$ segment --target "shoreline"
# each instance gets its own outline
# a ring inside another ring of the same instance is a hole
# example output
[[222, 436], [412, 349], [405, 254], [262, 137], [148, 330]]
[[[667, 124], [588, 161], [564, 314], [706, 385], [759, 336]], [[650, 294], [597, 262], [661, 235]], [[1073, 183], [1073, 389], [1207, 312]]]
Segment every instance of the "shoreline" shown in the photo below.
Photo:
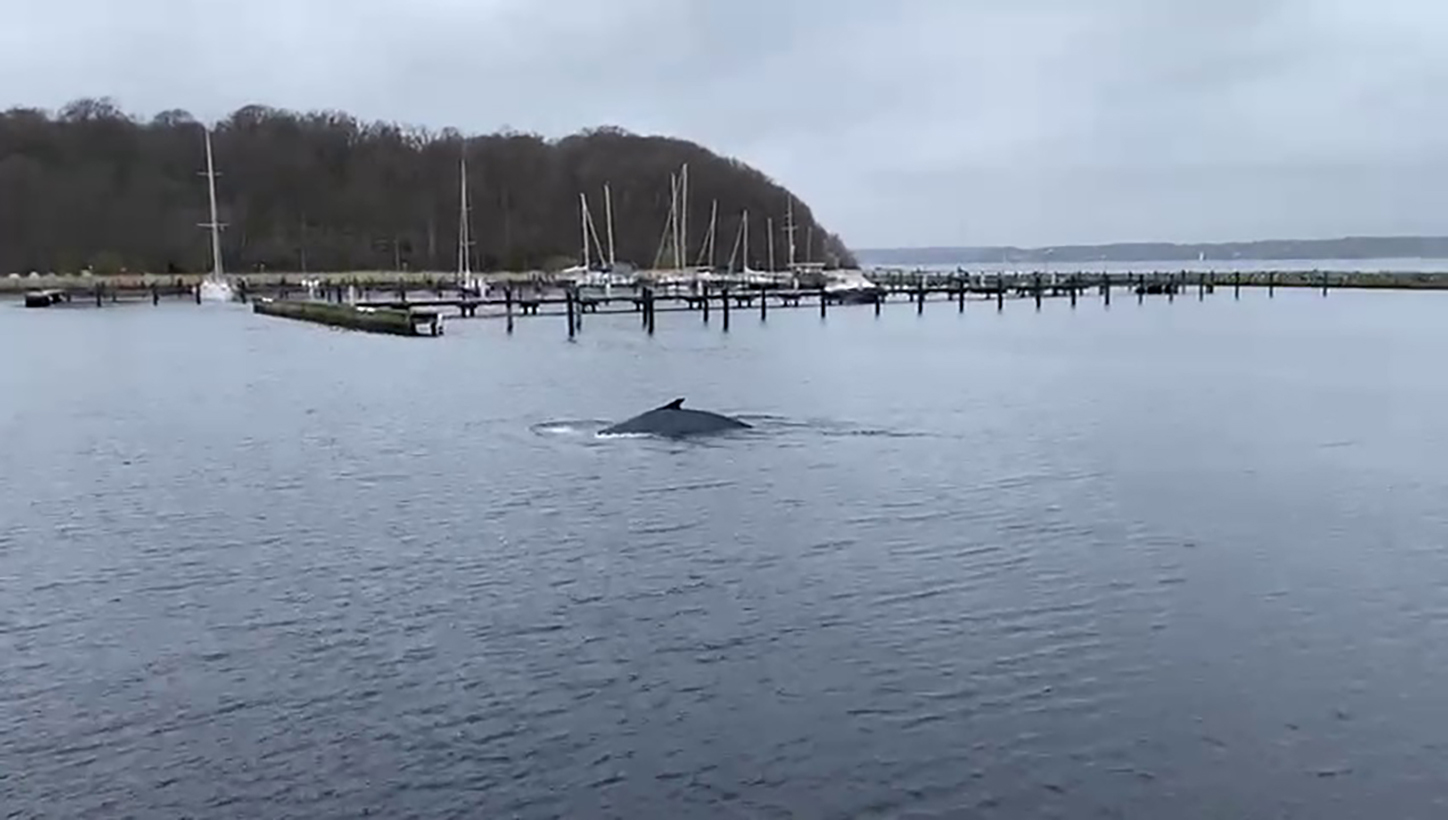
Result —
[[[1145, 281], [1174, 281], [1183, 285], [1210, 284], [1220, 287], [1328, 287], [1349, 290], [1387, 290], [1427, 291], [1448, 290], [1448, 271], [1358, 271], [1354, 269], [1261, 269], [1229, 271], [1218, 269], [1142, 269], [1138, 271], [1091, 271], [1087, 269], [999, 271], [886, 268], [859, 269], [871, 282], [894, 291], [962, 284], [970, 291], [990, 293], [1000, 287], [1088, 288], [1109, 281], [1113, 287], [1137, 285]], [[256, 296], [275, 293], [282, 297], [307, 290], [307, 282], [323, 294], [351, 286], [367, 293], [430, 291], [440, 295], [459, 290], [457, 274], [440, 271], [360, 271], [286, 272], [227, 273], [225, 280]], [[85, 300], [149, 294], [153, 300], [191, 297], [211, 274], [54, 274], [37, 277], [0, 277], [0, 298], [9, 301], [37, 291], [56, 291]], [[473, 275], [473, 281], [492, 287], [513, 288], [514, 293], [571, 290], [569, 276], [537, 271], [504, 271]], [[687, 277], [655, 287], [693, 288], [702, 283], [714, 290], [736, 287], [738, 291], [759, 290], [759, 285], [718, 278], [711, 280]], [[639, 281], [646, 284], [653, 276], [678, 277], [679, 271], [639, 271]], [[598, 285], [575, 285], [574, 291], [600, 290]], [[637, 284], [617, 284], [617, 291], [637, 290]], [[818, 285], [798, 283], [799, 290], [813, 290]]]
[[[1336, 288], [1427, 290], [1448, 290], [1448, 271], [1394, 270], [1367, 271], [1334, 269], [1222, 270], [1192, 269], [1123, 271], [1077, 270], [1023, 270], [1003, 272], [964, 269], [952, 271], [879, 266], [860, 270], [877, 284], [888, 286], [964, 281], [975, 287], [990, 286], [1002, 280], [1014, 284], [1040, 277], [1047, 283], [1075, 282], [1087, 286], [1101, 283], [1106, 276], [1113, 285], [1135, 284], [1139, 278], [1158, 279], [1173, 277], [1192, 284], [1201, 279], [1216, 285], [1267, 286], [1321, 286], [1325, 281]], [[304, 290], [309, 280], [324, 288], [353, 286], [375, 290], [394, 290], [400, 287], [418, 290], [452, 290], [458, 287], [455, 273], [435, 271], [335, 271], [327, 272], [258, 272], [226, 274], [226, 280], [260, 292], [283, 287]], [[38, 276], [0, 277], [0, 296], [21, 296], [31, 291], [56, 290], [89, 295], [98, 288], [108, 293], [146, 291], [156, 288], [167, 294], [190, 292], [210, 276], [205, 273], [166, 274], [55, 274]], [[566, 277], [539, 271], [472, 274], [476, 281], [496, 286], [555, 288], [566, 284]], [[677, 275], [677, 271], [640, 271], [640, 278], [647, 280], [651, 274]]]

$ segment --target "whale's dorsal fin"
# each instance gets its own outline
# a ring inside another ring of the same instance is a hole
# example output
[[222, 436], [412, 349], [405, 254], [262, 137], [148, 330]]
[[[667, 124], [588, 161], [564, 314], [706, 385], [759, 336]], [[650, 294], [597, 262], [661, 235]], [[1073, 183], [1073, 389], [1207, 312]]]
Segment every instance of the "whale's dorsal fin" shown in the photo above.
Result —
[[661, 409], [666, 409], [677, 410], [681, 408], [685, 398], [678, 398], [663, 406]]

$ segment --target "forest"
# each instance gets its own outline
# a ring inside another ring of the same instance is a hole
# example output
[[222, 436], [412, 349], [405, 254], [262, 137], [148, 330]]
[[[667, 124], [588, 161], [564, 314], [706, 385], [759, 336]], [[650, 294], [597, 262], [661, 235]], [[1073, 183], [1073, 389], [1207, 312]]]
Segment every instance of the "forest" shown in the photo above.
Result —
[[[652, 268], [668, 234], [672, 176], [688, 163], [687, 255], [696, 261], [716, 201], [716, 265], [727, 262], [747, 209], [750, 266], [765, 268], [771, 239], [766, 220], [772, 219], [777, 265], [786, 262], [785, 215], [792, 207], [798, 260], [850, 267], [856, 262], [839, 237], [816, 223], [808, 206], [756, 168], [687, 141], [603, 127], [556, 139], [512, 131], [469, 137], [452, 128], [437, 131], [383, 122], [362, 122], [340, 111], [298, 113], [252, 104], [211, 126], [224, 261], [230, 271], [455, 270], [458, 264], [460, 166], [467, 160], [471, 268], [480, 271], [549, 269], [578, 263], [582, 245], [579, 193], [585, 194], [598, 235], [605, 235], [603, 187], [608, 184], [617, 260]], [[210, 222], [205, 169], [205, 127], [187, 112], [172, 109], [145, 121], [124, 112], [110, 99], [82, 99], [56, 110], [14, 109], [0, 113], [0, 272], [194, 272], [210, 269], [209, 240], [200, 225]]]

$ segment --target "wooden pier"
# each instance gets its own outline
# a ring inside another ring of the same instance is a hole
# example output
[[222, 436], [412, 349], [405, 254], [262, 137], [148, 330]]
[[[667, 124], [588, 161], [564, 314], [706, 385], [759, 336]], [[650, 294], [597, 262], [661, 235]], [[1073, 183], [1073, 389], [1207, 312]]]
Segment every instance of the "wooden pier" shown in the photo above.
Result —
[[[1217, 275], [1180, 273], [1141, 274], [1076, 274], [1048, 278], [1045, 274], [921, 277], [911, 281], [885, 282], [872, 291], [839, 291], [826, 288], [765, 288], [703, 284], [695, 289], [668, 290], [648, 285], [611, 294], [570, 287], [504, 289], [502, 296], [446, 296], [401, 294], [391, 298], [356, 301], [359, 307], [400, 309], [420, 307], [455, 310], [459, 318], [510, 318], [520, 316], [574, 316], [576, 323], [585, 313], [618, 313], [699, 312], [707, 322], [715, 309], [724, 317], [734, 310], [758, 307], [763, 318], [772, 306], [788, 309], [818, 305], [824, 315], [832, 305], [873, 305], [878, 314], [883, 304], [904, 298], [922, 312], [927, 301], [954, 301], [961, 312], [969, 301], [994, 301], [1001, 309], [1008, 300], [1030, 299], [1038, 307], [1048, 298], [1068, 298], [1073, 305], [1093, 291], [1109, 305], [1113, 291], [1126, 291], [1138, 297], [1161, 296], [1172, 298], [1194, 288], [1202, 296], [1215, 292], [1219, 284]], [[1268, 276], [1265, 280], [1249, 281], [1235, 273], [1230, 280], [1237, 294], [1243, 286], [1260, 286], [1270, 291], [1288, 285]], [[1310, 285], [1326, 290], [1340, 285], [1325, 277], [1311, 284], [1295, 279], [1291, 287]]]
[[[490, 285], [482, 289], [460, 288], [452, 276], [399, 275], [396, 279], [339, 275], [304, 281], [285, 275], [228, 277], [235, 300], [253, 303], [255, 312], [369, 331], [407, 335], [442, 335], [444, 310], [460, 318], [502, 318], [511, 332], [518, 317], [564, 316], [569, 338], [580, 333], [586, 315], [634, 313], [645, 331], [653, 333], [659, 312], [695, 312], [708, 324], [716, 314], [726, 332], [738, 311], [758, 309], [761, 322], [766, 320], [771, 309], [817, 309], [822, 320], [832, 308], [867, 304], [879, 316], [887, 303], [905, 301], [923, 315], [929, 302], [951, 302], [962, 314], [972, 302], [994, 303], [996, 311], [1004, 311], [1008, 302], [1028, 300], [1039, 311], [1047, 298], [1067, 298], [1072, 307], [1095, 294], [1108, 307], [1116, 294], [1171, 301], [1194, 292], [1200, 300], [1226, 286], [1238, 300], [1244, 288], [1259, 288], [1271, 299], [1279, 288], [1313, 288], [1324, 296], [1338, 288], [1433, 290], [1448, 289], [1448, 274], [1306, 271], [1222, 272], [1184, 270], [1169, 272], [1026, 272], [1000, 273], [872, 271], [868, 281], [875, 287], [847, 290], [824, 287], [787, 287], [717, 278], [662, 285], [642, 277], [639, 286], [608, 289], [581, 287], [536, 276], [490, 277]], [[99, 307], [123, 301], [202, 301], [201, 277], [73, 277], [57, 286], [25, 291], [25, 305], [36, 307], [94, 305]]]
[[[1115, 287], [1176, 281], [1179, 290], [1205, 280], [1207, 286], [1263, 289], [1292, 288], [1448, 290], [1448, 273], [1383, 271], [1379, 272], [1296, 270], [1223, 272], [1182, 270], [1103, 273], [1099, 271], [1020, 271], [1007, 273], [956, 271], [914, 271], [874, 269], [865, 272], [869, 278], [892, 292], [912, 292], [922, 285], [930, 292], [952, 291], [962, 281], [970, 293], [992, 293], [1000, 286], [1017, 295], [1033, 295], [1038, 283], [1047, 295], [1060, 295], [1105, 281]], [[240, 302], [261, 296], [282, 299], [309, 298], [338, 302], [348, 300], [350, 294], [363, 303], [417, 302], [421, 298], [456, 300], [472, 297], [481, 300], [482, 293], [460, 289], [452, 273], [361, 272], [314, 274], [282, 273], [239, 273], [226, 276]], [[206, 278], [199, 274], [119, 274], [115, 275], [59, 275], [0, 278], [0, 297], [44, 293], [61, 295], [58, 303], [91, 304], [99, 293], [104, 304], [119, 301], [200, 301], [200, 285]], [[520, 313], [530, 312], [540, 295], [559, 292], [568, 284], [550, 275], [534, 272], [485, 275], [491, 291], [512, 290]], [[761, 290], [748, 282], [714, 279], [713, 290], [728, 288], [737, 300], [752, 301]], [[579, 302], [585, 311], [593, 310], [591, 290], [583, 287]], [[765, 293], [789, 292], [787, 287], [764, 288]], [[798, 290], [812, 295], [815, 289], [807, 285]], [[698, 308], [699, 292], [688, 293]], [[671, 292], [656, 284], [660, 297]], [[650, 272], [643, 272], [643, 281], [649, 281]]]

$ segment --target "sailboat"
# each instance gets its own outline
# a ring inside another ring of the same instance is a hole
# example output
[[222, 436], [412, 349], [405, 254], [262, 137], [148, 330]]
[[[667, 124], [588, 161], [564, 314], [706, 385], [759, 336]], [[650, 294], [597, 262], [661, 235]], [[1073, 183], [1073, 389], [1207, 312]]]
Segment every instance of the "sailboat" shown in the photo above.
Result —
[[772, 279], [767, 273], [751, 268], [749, 258], [750, 252], [748, 228], [749, 224], [749, 211], [745, 208], [741, 213], [740, 222], [736, 234], [727, 267], [730, 274], [734, 275], [736, 259], [739, 263], [737, 280], [746, 283], [759, 284], [770, 283]]
[[[858, 271], [842, 270], [825, 270], [823, 263], [797, 262], [795, 239], [797, 228], [793, 216], [793, 199], [787, 203], [786, 232], [788, 238], [789, 270], [793, 280], [793, 287], [799, 287], [799, 278], [802, 274], [823, 280], [823, 289], [828, 299], [841, 304], [860, 303], [873, 303], [884, 295], [885, 289]], [[812, 243], [812, 227], [807, 231], [808, 245]]]
[[473, 243], [470, 230], [470, 200], [465, 153], [460, 159], [459, 172], [459, 229], [458, 238], [456, 282], [459, 291], [468, 296], [482, 296], [483, 284], [474, 274], [471, 267], [471, 247]]
[[711, 273], [716, 270], [715, 260], [716, 252], [717, 218], [718, 202], [716, 198], [711, 204], [709, 224], [694, 264], [696, 270]]
[[689, 246], [688, 223], [689, 201], [689, 163], [683, 163], [672, 187], [671, 224], [674, 228], [673, 242], [674, 250], [674, 267], [683, 280], [697, 282], [706, 282], [713, 278], [716, 271], [714, 263], [717, 227], [717, 199], [712, 201], [709, 224], [691, 266], [688, 252]]
[[885, 293], [885, 289], [857, 270], [824, 270], [819, 272], [825, 279], [824, 290], [828, 298], [841, 304], [858, 303], [872, 303]]
[[590, 225], [590, 218], [586, 194], [580, 191], [578, 195], [580, 204], [580, 227], [582, 238], [580, 264], [568, 267], [559, 272], [561, 276], [572, 280], [577, 284], [583, 284], [592, 272], [589, 229]]
[[[617, 270], [612, 222], [611, 190], [606, 182], [603, 187], [607, 238], [607, 251], [597, 232], [585, 192], [579, 192], [581, 245], [581, 263], [563, 270], [559, 273], [579, 285], [601, 286], [608, 292], [612, 285], [624, 285], [633, 283], [633, 277]], [[592, 262], [594, 250], [598, 259], [597, 266]]]
[[207, 301], [230, 301], [233, 297], [233, 290], [224, 273], [221, 249], [220, 232], [224, 226], [219, 220], [215, 180], [217, 175], [215, 168], [210, 128], [203, 125], [206, 163], [206, 170], [199, 174], [207, 178], [210, 221], [206, 223], [200, 223], [200, 227], [208, 228], [210, 232], [212, 265], [212, 270], [198, 285], [200, 298]]
[[787, 271], [790, 276], [790, 288], [799, 289], [799, 270], [797, 266], [795, 237], [797, 229], [793, 217], [793, 200], [792, 196], [787, 200], [786, 223], [785, 231], [787, 239], [788, 264]]
[[604, 182], [603, 191], [605, 214], [605, 230], [607, 237], [607, 263], [609, 272], [615, 272], [617, 264], [613, 220], [613, 211], [611, 201], [611, 192], [609, 182]]
[[670, 192], [669, 209], [653, 261], [651, 277], [656, 285], [667, 288], [686, 286], [696, 288], [708, 276], [690, 268], [686, 252], [687, 240], [686, 212], [688, 167], [686, 162], [678, 172], [670, 174], [669, 188]]

